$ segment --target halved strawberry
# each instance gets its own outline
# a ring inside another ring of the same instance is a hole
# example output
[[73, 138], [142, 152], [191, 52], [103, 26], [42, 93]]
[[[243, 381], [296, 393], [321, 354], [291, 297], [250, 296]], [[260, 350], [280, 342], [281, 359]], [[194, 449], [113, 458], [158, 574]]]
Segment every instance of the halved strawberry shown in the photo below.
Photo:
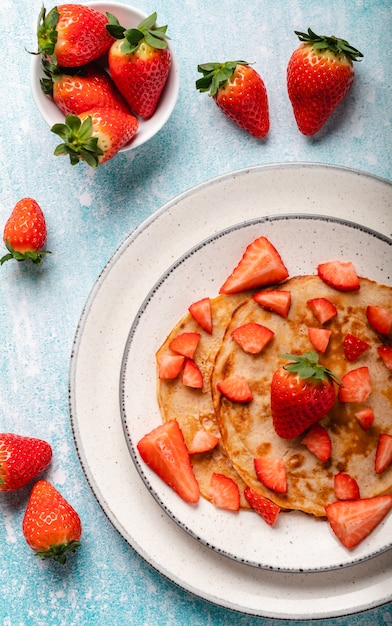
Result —
[[352, 262], [345, 262], [339, 260], [319, 264], [317, 269], [319, 277], [328, 285], [336, 290], [345, 292], [356, 291], [360, 289], [360, 285], [358, 277]]
[[364, 407], [364, 408], [354, 413], [356, 418], [364, 430], [368, 430], [373, 424], [374, 420], [374, 411], [372, 407]]
[[199, 389], [203, 389], [203, 377], [199, 367], [192, 359], [186, 358], [182, 378], [182, 383], [186, 386]]
[[308, 333], [309, 339], [315, 349], [319, 352], [323, 353], [326, 351], [332, 334], [330, 330], [322, 328], [308, 327]]
[[372, 390], [368, 366], [364, 366], [347, 372], [342, 378], [338, 393], [338, 399], [342, 402], [365, 402]]
[[201, 334], [193, 332], [183, 332], [178, 335], [170, 342], [169, 347], [171, 350], [191, 359], [193, 358], [195, 352], [199, 342]]
[[351, 362], [359, 358], [366, 350], [370, 348], [370, 344], [366, 342], [358, 337], [348, 332], [343, 342], [344, 350], [344, 354], [347, 360]]
[[392, 346], [381, 346], [377, 348], [378, 355], [379, 354], [383, 361], [387, 369], [392, 369]]
[[375, 469], [376, 473], [381, 474], [391, 465], [392, 461], [392, 436], [388, 434], [382, 433], [379, 436], [376, 452], [375, 463]]
[[328, 521], [334, 533], [343, 545], [349, 549], [353, 548], [367, 537], [385, 517], [392, 507], [392, 494], [366, 498], [350, 501], [344, 500], [333, 502], [325, 507]]
[[326, 462], [330, 458], [332, 446], [330, 437], [326, 429], [316, 422], [307, 432], [301, 443], [305, 445], [317, 458], [323, 462]]
[[196, 433], [188, 447], [188, 454], [198, 454], [210, 451], [219, 443], [220, 439], [211, 433], [203, 429], [199, 429]]
[[384, 307], [369, 305], [366, 310], [367, 319], [372, 327], [378, 332], [382, 334], [389, 335], [392, 329], [392, 312], [385, 308]]
[[236, 341], [245, 352], [252, 354], [259, 354], [274, 336], [274, 332], [268, 328], [260, 324], [254, 322], [250, 322], [236, 328], [231, 334], [232, 338]]
[[186, 502], [194, 503], [198, 502], [200, 494], [200, 489], [192, 468], [189, 455], [187, 450], [182, 432], [176, 420], [171, 420], [160, 425], [142, 438], [137, 445], [138, 450], [145, 463]]
[[267, 310], [274, 312], [285, 318], [287, 317], [290, 309], [291, 301], [291, 292], [283, 290], [267, 290], [258, 292], [253, 296], [254, 300], [261, 306]]
[[198, 301], [191, 304], [189, 308], [189, 312], [202, 329], [204, 329], [207, 333], [211, 334], [213, 326], [212, 319], [211, 301], [209, 297], [205, 297]]
[[253, 400], [253, 396], [247, 380], [243, 375], [234, 375], [216, 384], [221, 394], [231, 401], [239, 403], [247, 403]]
[[359, 487], [357, 481], [353, 477], [348, 474], [343, 472], [338, 472], [334, 477], [334, 494], [337, 500], [356, 500], [360, 498], [360, 492]]
[[176, 355], [166, 354], [160, 356], [157, 363], [158, 367], [158, 375], [160, 379], [173, 379], [177, 377], [181, 371], [185, 361], [185, 357], [181, 355]]
[[250, 505], [264, 520], [270, 527], [274, 525], [281, 510], [279, 506], [267, 498], [258, 493], [251, 488], [247, 486], [244, 491], [244, 495], [246, 499]]
[[254, 458], [254, 466], [258, 479], [268, 488], [278, 493], [287, 493], [287, 481], [285, 465], [283, 458], [262, 457]]
[[213, 503], [216, 507], [225, 509], [236, 512], [239, 511], [240, 505], [240, 495], [238, 486], [231, 478], [219, 473], [213, 473], [210, 480], [207, 493]]
[[269, 285], [280, 282], [288, 277], [288, 272], [277, 250], [267, 238], [262, 236], [257, 239], [248, 245], [239, 263], [224, 283], [220, 289], [220, 293], [228, 294]]
[[338, 311], [335, 305], [330, 301], [326, 298], [322, 297], [317, 297], [319, 298], [314, 298], [307, 301], [307, 305], [314, 315], [318, 321], [322, 324], [324, 324], [332, 319], [337, 316]]

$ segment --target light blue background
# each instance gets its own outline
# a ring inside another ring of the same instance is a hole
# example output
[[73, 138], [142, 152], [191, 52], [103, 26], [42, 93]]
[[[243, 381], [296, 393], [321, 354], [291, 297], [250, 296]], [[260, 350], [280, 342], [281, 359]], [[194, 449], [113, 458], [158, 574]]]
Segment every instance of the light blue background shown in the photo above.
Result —
[[[30, 58], [25, 49], [35, 49], [35, 27], [42, 0], [0, 0], [2, 55], [0, 90], [0, 230], [17, 200], [27, 195], [36, 198], [46, 214], [49, 233], [48, 247], [53, 253], [40, 267], [10, 262], [0, 269], [0, 429], [45, 438], [53, 444], [54, 459], [46, 475], [79, 511], [83, 525], [83, 546], [64, 568], [37, 560], [22, 538], [21, 524], [30, 488], [15, 494], [0, 494], [0, 623], [4, 626], [46, 626], [101, 625], [180, 626], [272, 625], [286, 623], [236, 614], [191, 596], [156, 573], [129, 547], [110, 524], [90, 490], [75, 451], [68, 410], [68, 367], [73, 338], [82, 309], [97, 276], [120, 244], [140, 222], [180, 192], [209, 178], [252, 165], [293, 161], [318, 162], [348, 166], [391, 179], [392, 6], [390, 0], [261, 0], [257, 1], [207, 0], [139, 0], [137, 8], [148, 14], [156, 10], [160, 24], [166, 23], [182, 70], [179, 101], [168, 124], [151, 142], [94, 170], [82, 164], [72, 168], [66, 159], [52, 156], [57, 141], [35, 107], [29, 87]], [[348, 97], [318, 137], [307, 139], [298, 133], [284, 85], [287, 60], [298, 43], [293, 30], [305, 30], [310, 26], [317, 32], [342, 36], [364, 53], [364, 62], [356, 64], [356, 80]], [[270, 100], [271, 132], [265, 141], [255, 140], [227, 121], [209, 97], [194, 90], [198, 63], [239, 58], [253, 62], [265, 81]], [[392, 624], [392, 604], [354, 616], [316, 622], [321, 625], [371, 626]]]

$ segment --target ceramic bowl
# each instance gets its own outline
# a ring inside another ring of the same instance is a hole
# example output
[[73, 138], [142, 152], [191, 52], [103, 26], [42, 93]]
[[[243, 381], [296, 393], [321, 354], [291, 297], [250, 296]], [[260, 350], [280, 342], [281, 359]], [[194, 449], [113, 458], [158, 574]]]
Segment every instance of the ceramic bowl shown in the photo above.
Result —
[[[168, 44], [172, 57], [172, 63], [167, 82], [154, 115], [148, 121], [138, 118], [139, 124], [138, 132], [131, 142], [122, 148], [120, 152], [135, 149], [148, 141], [161, 129], [168, 120], [175, 106], [178, 97], [179, 85], [179, 67], [169, 40]], [[33, 55], [31, 60], [30, 77], [31, 88], [37, 108], [50, 127], [54, 124], [64, 122], [64, 116], [53, 101], [50, 96], [44, 94], [40, 86], [40, 79], [44, 76], [39, 55]], [[127, 28], [136, 27], [147, 15], [133, 7], [114, 2], [104, 2], [99, 1], [88, 3], [88, 5], [104, 13], [109, 12], [117, 17], [121, 25]]]

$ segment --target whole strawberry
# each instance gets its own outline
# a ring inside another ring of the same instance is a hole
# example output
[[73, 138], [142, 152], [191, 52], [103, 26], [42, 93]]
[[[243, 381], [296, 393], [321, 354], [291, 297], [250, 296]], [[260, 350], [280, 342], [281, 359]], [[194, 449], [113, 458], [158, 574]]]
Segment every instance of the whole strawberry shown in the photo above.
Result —
[[302, 43], [293, 53], [289, 61], [287, 69], [287, 87], [294, 114], [299, 130], [306, 136], [313, 135], [320, 130], [332, 113], [347, 94], [354, 80], [354, 74], [353, 61], [358, 61], [363, 55], [346, 41], [335, 37], [321, 36], [317, 35], [309, 28], [307, 33], [294, 31]]
[[224, 114], [240, 127], [256, 137], [263, 138], [268, 134], [270, 125], [269, 118], [269, 112], [267, 92], [263, 81], [259, 74], [245, 61], [234, 61], [222, 63], [210, 63], [199, 65], [197, 70], [204, 75], [196, 81], [196, 88], [202, 92], [208, 91]]
[[45, 469], [50, 463], [52, 456], [52, 448], [46, 441], [11, 433], [2, 433], [0, 436], [0, 491], [9, 492], [17, 490], [23, 487]]
[[319, 421], [333, 406], [336, 396], [334, 382], [339, 382], [338, 378], [329, 370], [318, 363], [318, 355], [313, 352], [308, 352], [301, 356], [286, 354], [280, 356], [290, 359], [290, 363], [282, 367], [274, 373], [271, 384], [271, 411], [274, 429], [279, 436], [285, 439], [291, 439], [301, 434], [313, 424]]
[[33, 486], [25, 513], [22, 525], [23, 534], [29, 546], [35, 551], [36, 555], [44, 559], [52, 559], [62, 564], [66, 562], [68, 553], [73, 552], [80, 546], [80, 540], [82, 529], [79, 515], [60, 493], [48, 482], [44, 480], [40, 480]]
[[109, 70], [115, 84], [126, 100], [135, 114], [144, 119], [149, 119], [154, 113], [157, 107], [168, 77], [171, 65], [171, 55], [166, 40], [170, 38], [166, 35], [167, 26], [154, 27], [157, 17], [156, 12], [144, 19], [136, 28], [126, 29], [120, 25], [116, 17], [108, 13], [109, 23], [106, 30], [118, 40], [112, 44], [108, 54]]
[[43, 249], [46, 243], [47, 235], [46, 221], [42, 210], [38, 204], [34, 199], [28, 197], [22, 199], [17, 202], [4, 228], [3, 240], [9, 252], [0, 259], [0, 265], [11, 259], [15, 259], [18, 261], [29, 259], [36, 264], [42, 263], [43, 255], [50, 253]]
[[59, 65], [65, 67], [76, 67], [84, 65], [97, 59], [107, 52], [112, 43], [113, 39], [107, 31], [106, 26], [108, 22], [106, 15], [91, 7], [75, 4], [66, 4], [53, 7], [47, 14], [45, 7], [41, 9], [38, 20], [37, 36], [38, 44], [38, 53], [50, 58], [54, 57]]

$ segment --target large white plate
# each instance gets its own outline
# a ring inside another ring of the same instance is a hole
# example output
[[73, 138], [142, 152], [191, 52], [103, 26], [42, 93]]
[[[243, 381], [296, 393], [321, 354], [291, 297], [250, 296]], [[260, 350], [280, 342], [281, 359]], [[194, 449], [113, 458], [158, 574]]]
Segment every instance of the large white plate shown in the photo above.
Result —
[[[99, 277], [88, 299], [76, 333], [70, 367], [70, 412], [75, 441], [83, 469], [97, 499], [109, 519], [126, 541], [152, 566], [173, 582], [201, 597], [224, 607], [254, 615], [279, 618], [310, 619], [351, 614], [392, 600], [392, 592], [389, 581], [392, 564], [392, 549], [366, 561], [336, 570], [306, 573], [291, 573], [256, 568], [231, 560], [199, 543], [170, 519], [147, 490], [134, 465], [123, 432], [119, 401], [119, 386], [122, 357], [131, 325], [151, 287], [173, 263], [202, 240], [241, 221], [281, 214], [323, 214], [356, 222], [389, 236], [392, 230], [392, 186], [389, 182], [352, 170], [316, 164], [284, 164], [256, 167], [220, 177], [190, 190], [164, 206], [132, 233], [116, 252]], [[391, 282], [391, 276], [386, 274], [384, 282]]]
[[319, 263], [334, 259], [353, 260], [358, 274], [383, 283], [392, 273], [392, 240], [363, 227], [331, 217], [300, 215], [285, 215], [258, 219], [235, 225], [203, 241], [189, 251], [167, 270], [151, 290], [133, 322], [125, 349], [121, 377], [121, 410], [129, 448], [137, 468], [148, 489], [169, 516], [196, 540], [224, 555], [252, 566], [288, 571], [317, 571], [347, 566], [371, 557], [391, 547], [392, 537], [392, 516], [353, 551], [346, 550], [331, 533], [327, 523], [297, 512], [281, 515], [273, 530], [256, 515], [243, 512], [238, 515], [218, 509], [203, 499], [194, 507], [186, 503], [141, 461], [136, 445], [143, 436], [162, 422], [156, 396], [156, 376], [155, 353], [175, 324], [186, 312], [191, 303], [207, 295], [214, 297], [250, 242], [263, 234], [279, 249], [290, 276], [314, 274]]

